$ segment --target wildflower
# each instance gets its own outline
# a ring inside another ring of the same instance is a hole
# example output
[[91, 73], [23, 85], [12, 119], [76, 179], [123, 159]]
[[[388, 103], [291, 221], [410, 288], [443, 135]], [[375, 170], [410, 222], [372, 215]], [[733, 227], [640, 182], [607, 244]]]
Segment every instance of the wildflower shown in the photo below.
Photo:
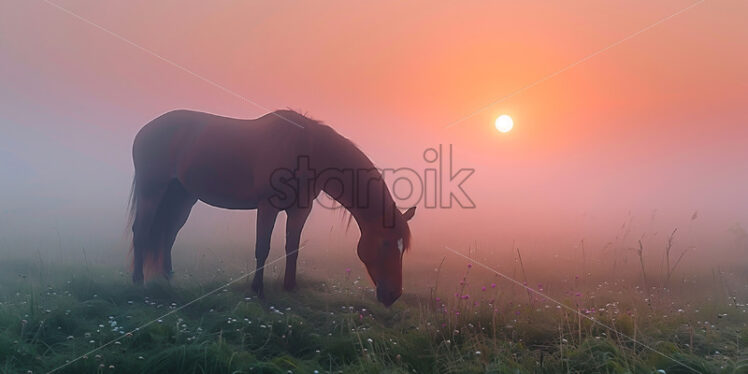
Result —
[[482, 291], [486, 291], [486, 287], [484, 285], [481, 289]]
[[497, 284], [493, 283], [491, 284], [491, 288], [495, 288], [497, 286], [495, 285]]
[[474, 353], [477, 355], [481, 355], [481, 350], [480, 352], [479, 350]]
[[468, 263], [467, 266], [468, 268], [472, 268], [472, 264]]

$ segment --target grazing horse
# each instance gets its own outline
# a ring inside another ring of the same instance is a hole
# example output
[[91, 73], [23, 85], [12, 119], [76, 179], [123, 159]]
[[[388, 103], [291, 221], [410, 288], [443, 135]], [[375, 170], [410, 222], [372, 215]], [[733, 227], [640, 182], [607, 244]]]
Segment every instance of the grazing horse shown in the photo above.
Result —
[[142, 284], [145, 274], [160, 274], [169, 279], [172, 273], [171, 250], [178, 232], [184, 225], [194, 204], [199, 200], [213, 206], [229, 209], [257, 209], [256, 250], [257, 267], [251, 287], [259, 296], [263, 296], [263, 270], [269, 251], [271, 235], [278, 213], [283, 210], [287, 213], [285, 289], [292, 290], [296, 284], [296, 266], [301, 232], [312, 207], [313, 201], [322, 190], [347, 209], [356, 221], [360, 230], [357, 252], [376, 287], [377, 299], [388, 307], [402, 294], [402, 256], [410, 244], [410, 232], [407, 221], [413, 217], [416, 208], [410, 208], [404, 214], [399, 211], [380, 173], [369, 159], [350, 141], [322, 123], [290, 110], [275, 111], [253, 120], [233, 119], [200, 112], [179, 110], [164, 114], [145, 125], [136, 136], [133, 146], [133, 158], [135, 170], [130, 202], [133, 234], [133, 283]]

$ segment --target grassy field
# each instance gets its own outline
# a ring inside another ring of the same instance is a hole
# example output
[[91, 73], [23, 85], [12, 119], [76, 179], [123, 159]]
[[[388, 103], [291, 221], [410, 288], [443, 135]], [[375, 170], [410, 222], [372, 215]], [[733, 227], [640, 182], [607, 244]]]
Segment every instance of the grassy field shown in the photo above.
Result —
[[532, 287], [581, 313], [576, 313], [515, 285], [479, 277], [477, 268], [465, 266], [458, 283], [418, 293], [408, 292], [389, 310], [376, 303], [367, 279], [344, 275], [324, 281], [300, 280], [300, 289], [293, 293], [281, 292], [277, 281], [268, 281], [268, 298], [261, 301], [245, 291], [249, 287], [243, 279], [191, 304], [186, 304], [231, 280], [227, 277], [205, 281], [177, 279], [170, 284], [155, 282], [144, 289], [129, 285], [128, 274], [106, 266], [70, 267], [6, 261], [0, 265], [0, 373], [44, 373], [69, 363], [59, 373], [427, 373], [438, 372], [503, 373], [748, 373], [748, 316], [745, 303], [745, 274], [718, 274], [709, 279], [683, 279], [672, 289], [660, 286], [643, 290], [635, 282], [575, 281]]

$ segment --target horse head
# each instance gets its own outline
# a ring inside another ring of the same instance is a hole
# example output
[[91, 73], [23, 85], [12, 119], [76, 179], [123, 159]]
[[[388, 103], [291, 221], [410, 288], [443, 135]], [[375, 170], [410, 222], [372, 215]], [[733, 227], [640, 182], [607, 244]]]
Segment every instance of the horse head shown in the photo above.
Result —
[[415, 212], [415, 206], [402, 213], [398, 211], [394, 227], [388, 228], [377, 226], [371, 229], [363, 230], [358, 245], [357, 252], [359, 257], [366, 267], [369, 275], [376, 287], [377, 299], [387, 307], [393, 304], [402, 294], [402, 261], [403, 255], [410, 245], [410, 233], [407, 221], [413, 217]]

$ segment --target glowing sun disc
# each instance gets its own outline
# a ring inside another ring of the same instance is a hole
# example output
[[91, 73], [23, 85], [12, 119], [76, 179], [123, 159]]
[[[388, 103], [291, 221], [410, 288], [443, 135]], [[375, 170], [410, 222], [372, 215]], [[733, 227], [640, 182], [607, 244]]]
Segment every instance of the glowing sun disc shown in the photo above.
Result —
[[504, 133], [509, 132], [513, 127], [513, 122], [512, 118], [508, 115], [505, 114], [500, 116], [495, 120], [495, 126], [498, 131]]

